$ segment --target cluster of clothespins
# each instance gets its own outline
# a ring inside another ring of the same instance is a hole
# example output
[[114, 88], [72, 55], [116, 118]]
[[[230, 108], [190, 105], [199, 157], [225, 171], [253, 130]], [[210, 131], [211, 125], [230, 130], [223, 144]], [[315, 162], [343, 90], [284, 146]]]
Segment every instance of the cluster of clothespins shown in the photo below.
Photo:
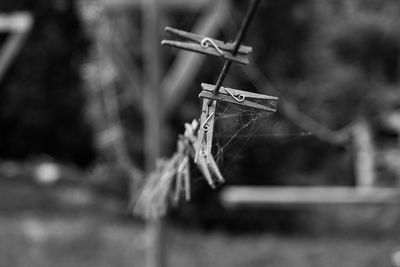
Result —
[[194, 146], [194, 161], [197, 165], [212, 188], [214, 188], [215, 184], [211, 177], [210, 172], [216, 174], [219, 183], [223, 182], [224, 180], [212, 155], [212, 145], [217, 103], [222, 102], [248, 107], [246, 108], [255, 109], [268, 112], [275, 112], [275, 105], [271, 105], [271, 102], [277, 102], [278, 98], [276, 97], [265, 95], [224, 87], [221, 85], [229, 69], [231, 63], [248, 64], [249, 60], [248, 56], [252, 52], [252, 48], [240, 44], [249, 22], [259, 0], [255, 0], [250, 8], [235, 42], [231, 43], [213, 39], [208, 37], [168, 27], [165, 28], [166, 32], [170, 33], [181, 40], [163, 40], [161, 44], [207, 55], [221, 57], [225, 60], [225, 64], [216, 85], [201, 83], [202, 92], [198, 95], [202, 100], [202, 110], [199, 124], [195, 133], [193, 126], [190, 130], [187, 123], [184, 138], [180, 140], [181, 145], [178, 145], [178, 149], [187, 149], [187, 155], [182, 161], [182, 165], [178, 170], [185, 170], [183, 176], [178, 172], [175, 192], [179, 192], [182, 187], [180, 182], [188, 180], [189, 156], [192, 153], [184, 143], [191, 142]]
[[185, 133], [178, 138], [177, 151], [169, 160], [160, 160], [155, 171], [150, 174], [138, 199], [136, 206], [136, 211], [148, 218], [160, 216], [166, 213], [170, 189], [175, 188], [172, 196], [175, 203], [179, 201], [182, 195], [189, 201], [191, 197], [190, 182], [190, 159], [192, 159], [210, 186], [214, 188], [225, 181], [212, 155], [212, 147], [217, 105], [222, 102], [270, 113], [275, 112], [277, 97], [253, 93], [221, 86], [229, 70], [232, 63], [249, 64], [249, 55], [253, 48], [241, 44], [242, 40], [257, 6], [260, 0], [253, 0], [247, 12], [234, 42], [225, 42], [208, 37], [168, 27], [164, 30], [182, 40], [163, 40], [161, 44], [207, 55], [221, 57], [226, 61], [215, 85], [203, 83], [201, 85], [202, 90], [199, 96], [202, 100], [202, 109], [199, 123], [195, 120], [190, 124], [185, 124]]
[[[197, 148], [201, 140], [199, 135], [196, 136], [196, 132], [200, 132], [199, 127], [201, 127], [197, 120], [193, 120], [191, 124], [185, 123], [185, 131], [184, 135], [179, 136], [178, 143], [178, 154], [184, 155], [181, 161], [183, 167], [178, 169], [178, 173], [176, 183], [179, 184], [181, 170], [184, 175], [186, 181], [189, 181], [189, 177], [187, 175], [189, 172], [189, 159], [191, 158], [195, 163], [198, 168], [206, 180], [210, 187], [214, 188], [225, 181], [212, 154], [197, 153]], [[190, 191], [185, 190], [186, 198], [188, 201], [190, 198]], [[179, 194], [180, 190], [175, 190], [176, 197]], [[176, 189], [180, 189], [177, 184]]]
[[[140, 192], [135, 204], [134, 212], [147, 218], [155, 218], [165, 214], [168, 208], [168, 200], [171, 196], [170, 191], [173, 187], [172, 203], [178, 203], [182, 195], [187, 202], [191, 199], [190, 168], [190, 159], [195, 160], [195, 147], [198, 142], [196, 134], [198, 130], [199, 124], [197, 120], [193, 120], [191, 124], [185, 122], [185, 133], [179, 137], [177, 144], [177, 151], [171, 158], [158, 160], [155, 170], [147, 177], [146, 182]], [[217, 186], [225, 181], [212, 155], [207, 156], [203, 155], [198, 155], [196, 161], [196, 165], [199, 170], [213, 189]]]

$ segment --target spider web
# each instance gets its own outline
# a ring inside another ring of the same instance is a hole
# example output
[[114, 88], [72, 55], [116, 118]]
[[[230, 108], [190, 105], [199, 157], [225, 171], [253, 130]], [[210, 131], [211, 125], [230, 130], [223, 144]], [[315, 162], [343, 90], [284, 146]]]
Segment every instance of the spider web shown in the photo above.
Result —
[[221, 102], [217, 103], [214, 128], [213, 147], [213, 154], [219, 165], [225, 168], [228, 168], [230, 164], [240, 157], [241, 157], [241, 153], [246, 147], [249, 141], [256, 136], [263, 136], [268, 128], [271, 126], [271, 115], [275, 114], [272, 110], [276, 110], [278, 101], [271, 99], [258, 99], [251, 102], [253, 102], [268, 107], [272, 111], [258, 109], [251, 107], [236, 104]]

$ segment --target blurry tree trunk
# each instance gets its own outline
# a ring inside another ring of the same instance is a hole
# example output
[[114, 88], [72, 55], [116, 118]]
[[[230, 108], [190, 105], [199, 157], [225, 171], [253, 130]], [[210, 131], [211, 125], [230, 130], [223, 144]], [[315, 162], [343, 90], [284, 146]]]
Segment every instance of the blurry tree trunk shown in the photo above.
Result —
[[376, 177], [375, 170], [375, 148], [373, 142], [373, 137], [371, 128], [365, 118], [361, 118], [356, 121], [353, 127], [353, 138], [354, 160], [354, 165], [356, 186], [363, 188], [369, 188], [374, 186], [375, 181]]
[[127, 174], [132, 188], [136, 188], [138, 183], [142, 177], [142, 173], [138, 166], [130, 159], [128, 148], [125, 138], [126, 134], [125, 130], [120, 119], [120, 106], [116, 90], [116, 70], [113, 58], [113, 47], [109, 45], [113, 37], [112, 32], [112, 26], [109, 19], [103, 16], [104, 19], [94, 27], [95, 53], [92, 64], [93, 68], [86, 77], [89, 81], [90, 89], [88, 93], [89, 105], [92, 110], [91, 115], [93, 125], [97, 133], [97, 147], [106, 155], [115, 159], [118, 164]]
[[[161, 103], [161, 94], [159, 88], [161, 75], [159, 31], [159, 8], [157, 0], [142, 0], [143, 9], [142, 24], [142, 34], [144, 58], [144, 89], [143, 93], [144, 99], [144, 134], [145, 170], [147, 174], [154, 170], [156, 161], [162, 154], [162, 132], [164, 123], [163, 120]], [[147, 222], [147, 252], [146, 263], [147, 267], [162, 267], [166, 265], [165, 260], [163, 221], [162, 219]]]
[[[123, 1], [102, 0], [100, 7], [96, 4], [90, 5], [91, 1], [82, 5], [83, 14], [87, 21], [87, 25], [92, 29], [97, 49], [97, 58], [92, 67], [88, 69], [90, 87], [91, 113], [95, 113], [100, 142], [109, 152], [111, 144], [114, 156], [120, 165], [127, 169], [136, 170], [137, 168], [130, 158], [127, 144], [123, 134], [126, 130], [119, 116], [120, 110], [124, 108], [124, 103], [132, 103], [143, 116], [144, 128], [144, 138], [145, 174], [136, 176], [145, 176], [154, 171], [156, 162], [163, 154], [163, 142], [166, 131], [165, 118], [170, 114], [183, 98], [185, 92], [206, 57], [195, 54], [181, 53], [162, 81], [160, 55], [160, 42], [159, 37], [160, 29], [159, 25], [160, 7], [177, 7], [197, 10], [201, 8], [208, 7], [195, 25], [194, 31], [209, 36], [215, 35], [229, 13], [227, 0], [215, 1], [215, 5], [206, 0], [195, 0], [196, 5], [182, 0], [145, 0]], [[143, 55], [143, 74], [142, 78], [137, 64], [129, 59], [130, 53], [117, 36], [130, 28], [115, 30], [116, 26], [112, 12], [107, 12], [110, 8], [123, 10], [127, 7], [140, 7], [142, 12], [141, 20], [142, 36], [135, 40], [141, 40]], [[161, 267], [166, 265], [165, 253], [163, 237], [164, 229], [162, 220], [148, 221], [147, 234], [147, 267]], [[137, 179], [132, 178], [131, 200], [135, 199], [137, 186], [135, 186]], [[123, 92], [119, 92], [116, 87], [118, 79], [125, 84]], [[164, 89], [162, 93], [160, 88]]]

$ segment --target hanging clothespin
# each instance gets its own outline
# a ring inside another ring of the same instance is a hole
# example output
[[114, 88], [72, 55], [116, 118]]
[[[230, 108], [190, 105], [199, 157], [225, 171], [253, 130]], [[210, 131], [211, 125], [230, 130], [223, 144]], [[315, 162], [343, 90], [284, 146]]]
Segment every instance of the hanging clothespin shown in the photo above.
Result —
[[196, 153], [194, 161], [197, 163], [199, 156], [202, 156], [206, 158], [206, 162], [209, 163], [212, 155], [212, 144], [214, 127], [215, 117], [216, 105], [216, 101], [204, 99], [203, 98], [202, 111], [200, 118], [200, 122], [198, 130], [197, 138], [197, 142], [195, 148]]
[[[208, 101], [218, 101], [230, 103], [270, 112], [276, 112], [276, 102], [280, 99], [277, 97], [266, 95], [235, 89], [225, 87], [221, 87], [217, 93], [213, 93], [215, 86], [210, 84], [202, 83], [201, 86], [203, 91], [199, 94], [199, 98], [208, 99]], [[204, 103], [203, 106], [204, 109]]]
[[174, 200], [176, 204], [179, 200], [182, 193], [184, 194], [186, 201], [190, 201], [191, 196], [190, 187], [190, 173], [189, 152], [189, 148], [187, 143], [183, 139], [179, 139], [178, 142], [177, 153], [178, 151], [179, 158], [177, 162], [177, 171], [175, 184]]
[[[222, 175], [215, 160], [212, 155], [211, 152], [208, 154], [203, 153], [197, 154], [196, 146], [198, 145], [200, 141], [199, 137], [195, 135], [196, 130], [199, 132], [203, 124], [200, 124], [195, 119], [191, 124], [185, 123], [185, 133], [183, 138], [185, 138], [187, 146], [187, 151], [189, 151], [189, 155], [193, 158], [198, 168], [208, 183], [212, 188], [216, 188], [216, 186], [225, 182], [225, 180]], [[209, 131], [211, 128], [209, 124]], [[211, 140], [212, 142], [212, 135]]]
[[197, 165], [200, 171], [203, 175], [204, 177], [207, 181], [211, 188], [215, 189], [217, 185], [224, 183], [225, 181], [212, 155], [210, 153], [209, 159], [209, 163], [207, 163], [207, 160], [205, 156], [200, 155], [197, 160]]
[[217, 40], [204, 36], [199, 35], [169, 27], [165, 27], [165, 31], [170, 33], [186, 41], [162, 40], [161, 44], [170, 46], [190, 51], [224, 58], [233, 62], [247, 65], [249, 62], [248, 56], [252, 51], [251, 47], [241, 45], [235, 55], [232, 52], [234, 48], [234, 44]]

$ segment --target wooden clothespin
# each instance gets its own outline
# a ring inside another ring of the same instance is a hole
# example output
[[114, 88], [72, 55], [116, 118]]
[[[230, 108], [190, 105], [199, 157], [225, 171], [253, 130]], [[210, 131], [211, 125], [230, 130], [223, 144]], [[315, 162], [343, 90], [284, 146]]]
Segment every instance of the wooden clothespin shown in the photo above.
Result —
[[[272, 96], [260, 94], [225, 87], [221, 87], [217, 93], [213, 93], [215, 86], [210, 84], [202, 83], [201, 86], [203, 91], [199, 95], [200, 98], [207, 99], [210, 101], [218, 101], [230, 103], [248, 107], [265, 111], [270, 112], [276, 112], [276, 103], [279, 98]], [[203, 106], [204, 109], [204, 103]]]
[[[199, 138], [195, 136], [195, 132], [197, 129], [199, 133], [202, 124], [197, 123], [195, 119], [192, 124], [185, 124], [185, 131], [184, 138], [186, 138], [188, 147], [189, 155], [194, 159], [197, 166], [211, 188], [216, 188], [217, 185], [226, 182], [222, 175], [210, 151], [210, 153], [206, 155], [203, 153], [197, 154], [196, 146], [200, 143]], [[204, 101], [208, 103], [208, 100]], [[210, 140], [212, 142], [212, 136]], [[204, 138], [204, 131], [203, 136]]]
[[178, 142], [178, 149], [177, 147], [179, 158], [177, 162], [177, 171], [175, 184], [174, 200], [176, 204], [179, 200], [183, 191], [186, 201], [190, 201], [191, 196], [190, 187], [190, 171], [189, 154], [189, 150], [188, 145], [183, 139], [179, 139]]
[[207, 158], [201, 154], [198, 158], [196, 163], [200, 171], [201, 172], [211, 188], [215, 189], [217, 185], [224, 183], [225, 181], [212, 155], [210, 153], [210, 156], [208, 156], [209, 163], [207, 163]]
[[207, 55], [222, 57], [233, 62], [247, 65], [249, 63], [248, 54], [252, 52], [252, 48], [250, 47], [241, 45], [238, 50], [238, 52], [234, 55], [233, 51], [234, 47], [234, 43], [225, 42], [213, 39], [208, 37], [195, 34], [181, 30], [175, 29], [170, 27], [166, 27], [165, 31], [170, 33], [186, 41], [162, 40], [161, 44], [170, 46], [194, 52], [201, 53]]
[[199, 157], [202, 156], [206, 158], [206, 162], [209, 163], [212, 155], [212, 144], [214, 127], [216, 106], [216, 101], [212, 100], [204, 99], [203, 98], [202, 111], [200, 118], [200, 122], [198, 130], [197, 138], [197, 142], [195, 146], [195, 152], [196, 150], [195, 159], [195, 163], [197, 163]]
[[225, 87], [221, 87], [217, 93], [214, 93], [215, 85], [203, 83], [201, 85], [203, 91], [200, 93], [199, 97], [203, 99], [202, 113], [200, 119], [200, 123], [197, 138], [197, 143], [195, 147], [196, 153], [195, 162], [197, 162], [199, 157], [202, 156], [206, 157], [207, 163], [211, 165], [215, 164], [212, 157], [212, 145], [216, 106], [218, 101], [245, 106], [250, 108], [257, 109], [267, 112], [276, 112], [276, 103], [279, 99], [277, 97], [259, 94]]

